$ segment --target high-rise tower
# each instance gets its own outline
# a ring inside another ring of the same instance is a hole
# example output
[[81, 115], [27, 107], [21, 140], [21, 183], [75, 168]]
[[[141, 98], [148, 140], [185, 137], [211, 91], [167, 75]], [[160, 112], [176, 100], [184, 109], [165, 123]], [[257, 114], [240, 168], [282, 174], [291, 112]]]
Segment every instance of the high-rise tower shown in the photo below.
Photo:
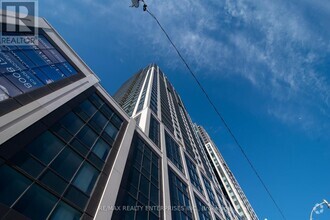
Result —
[[[168, 165], [168, 169], [173, 169], [172, 174], [180, 175], [186, 178], [185, 183], [191, 191], [190, 196], [192, 205], [197, 206], [200, 204], [211, 207], [211, 215], [215, 217], [223, 215], [225, 219], [257, 219], [255, 214], [250, 205], [246, 207], [242, 200], [247, 201], [246, 197], [241, 197], [240, 204], [237, 205], [237, 201], [230, 196], [233, 190], [228, 193], [228, 187], [223, 187], [224, 181], [218, 177], [218, 171], [213, 169], [214, 161], [209, 159], [209, 153], [205, 147], [204, 139], [205, 131], [203, 133], [196, 129], [189, 116], [180, 97], [172, 85], [164, 74], [157, 65], [153, 64], [141, 70], [136, 74], [124, 83], [114, 96], [114, 98], [123, 108], [129, 115], [136, 119], [137, 123], [144, 133], [148, 134], [150, 139], [158, 146], [164, 146], [166, 149], [161, 148], [162, 152], [162, 158], [164, 166]], [[244, 195], [236, 180], [232, 177], [230, 183], [237, 185], [236, 191]], [[249, 210], [252, 214], [245, 214], [243, 211]], [[227, 165], [226, 173], [231, 173]], [[216, 207], [222, 207], [220, 212]]]
[[235, 209], [238, 214], [245, 219], [252, 220], [256, 220], [258, 219], [252, 207], [241, 188], [232, 172], [231, 171], [228, 166], [217, 147], [212, 140], [208, 134], [202, 126], [194, 125], [199, 135], [207, 153], [208, 157], [211, 162], [213, 170], [216, 176], [219, 183], [221, 183], [222, 188], [225, 195]]

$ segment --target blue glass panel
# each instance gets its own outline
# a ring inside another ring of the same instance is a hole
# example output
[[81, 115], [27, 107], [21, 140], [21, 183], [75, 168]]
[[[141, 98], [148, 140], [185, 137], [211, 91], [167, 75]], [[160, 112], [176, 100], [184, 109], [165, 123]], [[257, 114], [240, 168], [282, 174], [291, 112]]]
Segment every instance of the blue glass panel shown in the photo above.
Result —
[[79, 220], [81, 216], [81, 212], [75, 209], [63, 202], [60, 202], [52, 213], [51, 217], [49, 218], [52, 220], [66, 220], [64, 219], [73, 220]]
[[104, 140], [100, 138], [96, 143], [92, 150], [100, 159], [105, 160], [107, 158], [109, 151], [111, 147], [111, 146], [107, 144]]
[[81, 167], [76, 176], [73, 182], [74, 185], [81, 190], [87, 194], [90, 195], [92, 190], [94, 187], [96, 181], [100, 173], [100, 172], [91, 165], [89, 163], [85, 162]]
[[47, 64], [46, 59], [47, 59], [46, 55], [39, 50], [35, 51], [37, 50], [25, 50], [24, 52], [25, 56], [29, 58], [35, 65], [36, 66], [42, 66]]
[[48, 50], [42, 50], [43, 52], [53, 64], [56, 63], [60, 62], [59, 61], [59, 60], [54, 57], [52, 53]]
[[[0, 102], [10, 97], [14, 97], [21, 93], [12, 93], [14, 96], [6, 94], [6, 90], [15, 90], [16, 86], [22, 93], [26, 93], [38, 88], [78, 73], [78, 72], [61, 54], [58, 50], [53, 47], [49, 40], [46, 39], [43, 35], [39, 35], [38, 45], [20, 45], [19, 47], [13, 46], [0, 46], [0, 74], [3, 74], [11, 82], [8, 86], [14, 88], [8, 88], [4, 89], [0, 87]], [[24, 34], [20, 37], [26, 37]], [[14, 33], [17, 35], [20, 33]]]
[[28, 217], [32, 219], [46, 219], [46, 218], [49, 214], [55, 205], [58, 199], [54, 196], [42, 188], [36, 185], [33, 185], [20, 199], [15, 205], [14, 208], [16, 210]]
[[70, 180], [71, 180], [74, 174], [77, 170], [81, 163], [83, 159], [76, 153], [70, 149], [69, 148], [65, 148], [55, 160], [51, 165], [51, 169], [52, 168], [60, 175], [65, 179], [69, 181]]
[[48, 131], [46, 131], [34, 141], [30, 144], [27, 146], [27, 150], [32, 154], [38, 158], [40, 160], [46, 164], [48, 164], [60, 151], [64, 146], [64, 143], [61, 141], [51, 133]]
[[65, 77], [65, 76], [56, 66], [52, 65], [51, 66], [47, 66], [41, 67], [40, 68], [44, 73], [45, 74], [51, 79], [55, 81], [59, 80]]
[[94, 144], [98, 136], [89, 126], [85, 125], [80, 131], [77, 136], [78, 139], [82, 141], [82, 143], [84, 143], [86, 147], [91, 148]]
[[15, 201], [26, 189], [31, 183], [32, 182], [25, 177], [6, 165], [2, 165], [0, 168], [0, 202], [5, 204], [9, 206], [11, 206]]
[[29, 68], [31, 68], [35, 67], [35, 63], [31, 61], [32, 60], [28, 58], [27, 55], [26, 55], [21, 51], [16, 51], [11, 53], [13, 53], [13, 54], [17, 59], [18, 60]]
[[46, 185], [50, 188], [57, 192], [57, 193], [62, 194], [64, 191], [67, 185], [67, 182], [53, 172], [49, 170], [48, 170], [42, 175], [40, 180]]
[[51, 49], [50, 51], [49, 49], [50, 54], [58, 60], [58, 62], [65, 62], [66, 61], [62, 55], [56, 50], [55, 49]]
[[22, 152], [18, 154], [12, 159], [11, 160], [15, 165], [19, 167], [27, 173], [34, 177], [37, 177], [41, 172], [44, 168], [44, 167], [41, 163], [37, 161], [33, 158], [27, 153], [23, 151], [24, 152]]
[[89, 98], [89, 99], [97, 108], [101, 107], [104, 103], [104, 101], [95, 93], [93, 93]]
[[18, 71], [26, 69], [26, 68], [19, 60], [17, 56], [16, 57], [10, 52], [0, 52], [0, 73], [5, 73], [9, 72]]
[[42, 86], [43, 86], [43, 84], [39, 79], [35, 77], [31, 71], [21, 71], [23, 72], [18, 72], [8, 73], [4, 74], [6, 78], [10, 81], [18, 88], [22, 91], [25, 92], [31, 91]]
[[75, 138], [75, 139], [72, 140], [70, 144], [71, 146], [81, 154], [84, 156], [86, 156], [89, 150], [85, 147], [86, 146], [82, 144], [79, 140]]
[[86, 205], [88, 200], [88, 196], [87, 196], [76, 188], [72, 186], [71, 185], [65, 195], [65, 199], [66, 198], [82, 209], [84, 209]]
[[103, 161], [97, 156], [93, 153], [90, 153], [88, 157], [89, 161], [100, 170], [102, 170], [104, 163], [104, 161]]
[[34, 68], [36, 69], [31, 70], [36, 77], [45, 84], [49, 84], [55, 81], [52, 79], [42, 71], [38, 68]]
[[70, 112], [63, 118], [62, 118], [60, 122], [64, 128], [65, 127], [72, 135], [75, 135], [78, 131], [79, 129], [83, 127], [84, 123], [77, 115], [72, 112]]
[[119, 118], [115, 113], [111, 119], [111, 121], [117, 128], [121, 128], [120, 127], [123, 121], [121, 118]]
[[77, 72], [69, 63], [65, 62], [66, 63], [57, 64], [57, 66], [66, 76], [70, 76], [76, 74]]
[[106, 126], [105, 131], [112, 139], [115, 139], [118, 132], [118, 129], [111, 123], [110, 123]]

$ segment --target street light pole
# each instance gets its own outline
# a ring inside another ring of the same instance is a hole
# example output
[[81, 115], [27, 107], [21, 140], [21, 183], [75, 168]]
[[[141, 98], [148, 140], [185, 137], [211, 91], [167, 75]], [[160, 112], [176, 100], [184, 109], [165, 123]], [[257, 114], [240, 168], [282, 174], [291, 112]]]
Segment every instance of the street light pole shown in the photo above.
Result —
[[316, 204], [313, 208], [310, 215], [310, 220], [313, 220], [313, 214], [316, 209], [321, 206], [325, 204], [326, 204], [329, 209], [330, 207], [329, 201], [328, 203], [325, 199], [324, 199], [322, 203]]

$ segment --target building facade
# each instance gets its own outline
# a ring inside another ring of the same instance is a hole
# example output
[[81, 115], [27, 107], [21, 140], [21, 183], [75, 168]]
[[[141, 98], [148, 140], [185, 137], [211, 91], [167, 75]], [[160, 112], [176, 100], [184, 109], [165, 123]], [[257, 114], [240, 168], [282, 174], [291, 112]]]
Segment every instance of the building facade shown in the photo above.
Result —
[[112, 98], [101, 85], [98, 78], [51, 26], [46, 20], [38, 17], [38, 45], [10, 46], [1, 45], [0, 58], [0, 213], [1, 219], [125, 219], [219, 219], [223, 220], [242, 219], [226, 196], [208, 159], [208, 155], [178, 94], [157, 65], [152, 64], [141, 70], [128, 80]]
[[250, 220], [257, 220], [258, 218], [252, 207], [232, 172], [231, 171], [228, 166], [217, 147], [203, 127], [195, 124], [195, 127], [199, 135], [207, 153], [209, 161], [211, 161], [212, 167], [218, 181], [221, 185], [224, 193], [226, 197], [230, 202], [236, 211], [242, 218]]
[[[205, 142], [205, 129], [202, 133], [195, 124], [193, 124], [180, 97], [165, 75], [157, 65], [151, 64], [137, 73], [124, 83], [113, 97], [131, 117], [136, 119], [138, 125], [144, 133], [149, 135], [149, 137], [162, 151], [163, 164], [168, 166], [171, 170], [168, 175], [177, 175], [182, 177], [190, 192], [190, 198], [196, 198], [191, 201], [192, 206], [196, 207], [200, 204], [208, 205], [212, 217], [222, 219], [258, 219], [249, 203], [236, 205], [237, 202], [230, 197], [232, 191], [228, 192], [228, 188], [224, 187], [224, 181], [218, 177], [218, 171], [213, 169], [214, 161], [210, 159], [208, 150], [204, 145], [211, 141]], [[241, 193], [247, 202], [246, 197], [233, 176], [231, 183], [238, 185], [235, 189]], [[242, 211], [250, 210], [251, 214], [246, 214]], [[202, 214], [197, 212], [194, 214], [200, 218]], [[227, 165], [226, 173], [231, 173]], [[168, 205], [173, 203], [170, 195], [170, 203]], [[165, 144], [161, 141], [165, 138]], [[167, 178], [166, 174], [163, 178]], [[171, 187], [171, 181], [169, 183]]]

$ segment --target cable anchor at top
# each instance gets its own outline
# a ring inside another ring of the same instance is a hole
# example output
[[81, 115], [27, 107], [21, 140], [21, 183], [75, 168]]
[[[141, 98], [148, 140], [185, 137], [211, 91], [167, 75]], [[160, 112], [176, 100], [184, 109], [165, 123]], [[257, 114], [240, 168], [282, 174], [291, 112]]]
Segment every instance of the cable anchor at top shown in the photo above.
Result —
[[131, 0], [132, 4], [130, 7], [133, 7], [138, 8], [139, 6], [140, 1], [143, 2], [143, 11], [146, 11], [147, 9], [147, 4], [143, 1], [145, 0]]

